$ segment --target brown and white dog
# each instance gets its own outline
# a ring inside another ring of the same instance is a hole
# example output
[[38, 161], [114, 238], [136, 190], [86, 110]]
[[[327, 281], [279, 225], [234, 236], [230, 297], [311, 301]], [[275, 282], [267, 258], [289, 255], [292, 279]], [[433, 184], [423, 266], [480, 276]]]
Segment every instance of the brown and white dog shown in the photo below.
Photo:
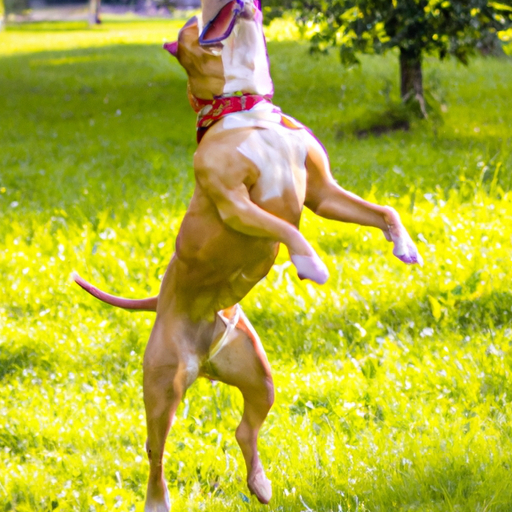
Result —
[[106, 294], [75, 275], [76, 282], [99, 299], [122, 308], [156, 311], [156, 318], [144, 356], [144, 396], [147, 424], [146, 448], [150, 466], [145, 512], [169, 512], [170, 504], [162, 463], [165, 442], [177, 408], [187, 389], [199, 375], [239, 387], [244, 399], [244, 411], [236, 436], [246, 462], [248, 487], [261, 503], [268, 503], [273, 493], [257, 452], [258, 432], [274, 400], [274, 391], [269, 364], [260, 339], [237, 303], [270, 271], [281, 243], [286, 246], [300, 277], [323, 283], [328, 279], [327, 269], [298, 227], [303, 205], [322, 217], [380, 228], [394, 245], [394, 254], [406, 263], [422, 263], [416, 248], [394, 209], [371, 204], [339, 187], [331, 175], [326, 151], [306, 127], [285, 115], [269, 101], [273, 92], [262, 26], [261, 11], [257, 0], [203, 0], [202, 15], [189, 21], [180, 32], [178, 41], [165, 45], [187, 71], [190, 102], [198, 112], [198, 138], [200, 142], [194, 157], [196, 188], [178, 234], [175, 252], [165, 274], [158, 297], [138, 300], [123, 299]]

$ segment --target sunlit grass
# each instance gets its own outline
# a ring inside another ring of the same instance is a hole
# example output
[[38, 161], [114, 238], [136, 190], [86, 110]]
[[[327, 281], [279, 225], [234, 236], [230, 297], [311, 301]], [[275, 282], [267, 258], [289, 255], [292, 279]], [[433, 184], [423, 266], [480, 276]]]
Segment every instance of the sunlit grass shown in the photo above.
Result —
[[153, 45], [176, 39], [178, 30], [184, 25], [185, 19], [165, 19], [145, 21], [141, 20], [111, 20], [107, 19], [100, 25], [90, 28], [86, 22], [69, 22], [62, 24], [57, 22], [35, 23], [28, 25], [8, 26], [7, 31], [0, 36], [0, 50], [3, 55], [8, 55], [49, 51], [61, 51], [81, 48], [85, 49], [113, 45], [140, 44]]
[[[401, 266], [380, 232], [321, 220], [306, 211], [302, 228], [329, 267], [332, 279], [323, 287], [298, 281], [283, 252], [267, 278], [244, 300], [244, 308], [260, 333], [272, 364], [277, 392], [276, 403], [262, 432], [261, 453], [276, 492], [269, 511], [508, 511], [512, 510], [511, 348], [512, 333], [511, 202], [512, 68], [509, 60], [478, 59], [469, 67], [426, 60], [426, 86], [444, 106], [441, 118], [413, 124], [410, 131], [358, 139], [351, 130], [353, 121], [391, 109], [398, 98], [396, 57], [364, 58], [363, 67], [349, 72], [340, 67], [335, 56], [312, 60], [302, 42], [273, 42], [269, 47], [276, 87], [276, 103], [311, 127], [328, 147], [337, 181], [365, 197], [397, 206], [426, 260], [423, 269]], [[141, 358], [154, 316], [148, 313], [133, 314], [104, 307], [71, 284], [70, 272], [76, 270], [107, 290], [135, 297], [155, 294], [172, 251], [180, 221], [193, 189], [194, 115], [187, 103], [185, 73], [160, 47], [163, 38], [173, 39], [182, 21], [107, 22], [100, 28], [49, 26], [9, 28], [0, 41], [0, 511], [141, 511], [146, 482]], [[174, 510], [242, 511], [263, 510], [246, 491], [243, 461], [233, 436], [243, 406], [238, 391], [202, 380], [190, 388], [167, 445], [166, 464]]]

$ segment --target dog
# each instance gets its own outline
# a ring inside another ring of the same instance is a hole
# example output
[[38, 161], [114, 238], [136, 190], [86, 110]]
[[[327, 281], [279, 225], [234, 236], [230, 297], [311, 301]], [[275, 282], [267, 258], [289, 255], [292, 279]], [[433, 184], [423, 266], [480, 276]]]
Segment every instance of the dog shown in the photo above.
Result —
[[75, 282], [102, 301], [126, 309], [156, 311], [156, 317], [145, 352], [143, 386], [147, 425], [146, 449], [150, 468], [144, 512], [169, 512], [170, 503], [162, 462], [165, 442], [177, 408], [188, 388], [200, 375], [238, 387], [243, 395], [245, 408], [235, 436], [246, 463], [248, 488], [262, 504], [269, 503], [273, 489], [265, 474], [257, 449], [258, 433], [273, 403], [274, 391], [270, 366], [261, 341], [238, 303], [272, 268], [280, 243], [285, 245], [300, 278], [323, 284], [328, 278], [327, 268], [298, 228], [303, 205], [325, 218], [380, 228], [394, 247], [393, 254], [406, 263], [421, 263], [421, 257], [394, 209], [370, 203], [338, 186], [331, 174], [327, 155], [322, 145], [306, 127], [283, 113], [271, 103], [273, 89], [262, 26], [261, 7], [257, 0], [203, 0], [201, 15], [191, 19], [181, 30], [177, 41], [163, 45], [182, 65], [188, 76], [188, 94], [191, 105], [198, 113], [198, 147], [194, 156], [195, 190], [177, 236], [175, 252], [165, 273], [158, 296], [137, 300], [116, 297], [99, 290], [76, 274]]

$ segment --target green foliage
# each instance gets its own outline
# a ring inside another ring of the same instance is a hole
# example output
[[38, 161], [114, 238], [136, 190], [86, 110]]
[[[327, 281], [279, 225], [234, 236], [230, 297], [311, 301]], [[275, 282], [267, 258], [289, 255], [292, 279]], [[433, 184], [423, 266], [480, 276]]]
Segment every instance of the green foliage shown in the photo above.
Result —
[[[381, 234], [365, 228], [322, 221], [306, 211], [301, 228], [329, 266], [332, 278], [323, 288], [298, 280], [283, 253], [268, 276], [242, 303], [261, 336], [274, 369], [277, 401], [263, 429], [259, 450], [276, 492], [268, 511], [436, 512], [453, 511], [509, 512], [512, 507], [510, 468], [512, 464], [511, 345], [512, 306], [510, 252], [512, 217], [512, 111], [509, 107], [512, 68], [507, 62], [477, 58], [469, 69], [450, 61], [425, 60], [425, 79], [428, 89], [441, 100], [443, 122], [411, 120], [410, 130], [358, 138], [351, 129], [364, 115], [371, 119], [398, 102], [396, 56], [362, 56], [363, 67], [348, 71], [336, 64], [335, 55], [311, 60], [305, 44], [284, 42], [268, 45], [277, 94], [275, 103], [313, 129], [329, 150], [334, 174], [345, 188], [398, 208], [427, 261], [422, 269], [399, 264]], [[194, 115], [187, 102], [185, 73], [161, 48], [162, 38], [174, 39], [180, 21], [106, 22], [100, 27], [54, 24], [12, 27], [0, 36], [0, 470], [0, 511], [27, 512], [141, 511], [147, 477], [141, 362], [154, 315], [133, 314], [103, 306], [70, 283], [72, 269], [112, 292], [134, 297], [155, 294], [173, 248], [180, 221], [193, 189]], [[238, 391], [202, 380], [190, 388], [168, 441], [165, 463], [174, 511], [262, 511], [245, 489], [243, 461], [233, 435], [243, 407]]]
[[343, 64], [350, 66], [360, 63], [359, 53], [381, 54], [398, 47], [400, 54], [401, 97], [411, 111], [416, 111], [418, 117], [427, 117], [429, 102], [423, 95], [422, 60], [426, 55], [433, 55], [443, 59], [450, 53], [465, 65], [477, 47], [487, 54], [499, 54], [500, 44], [497, 37], [500, 32], [505, 38], [506, 31], [512, 27], [512, 1], [506, 0], [501, 3], [483, 0], [290, 0], [283, 5], [276, 0], [269, 0], [266, 5], [266, 14], [270, 19], [288, 8], [294, 9], [303, 32], [311, 41], [312, 52], [327, 52], [330, 47], [339, 47], [340, 57]]
[[4, 9], [6, 14], [17, 13], [21, 13], [27, 9], [28, 9], [29, 5], [27, 0], [0, 0], [0, 15]]
[[[498, 32], [503, 31], [512, 26], [512, 2], [505, 0], [501, 2], [490, 2], [486, 0], [335, 0], [331, 1], [319, 0], [306, 1], [296, 0], [284, 6], [294, 8], [300, 13], [298, 18], [303, 25], [312, 24], [311, 37], [313, 49], [323, 51], [332, 46], [339, 46], [342, 61], [346, 64], [358, 63], [357, 52], [370, 53], [382, 53], [396, 47], [411, 55], [431, 54], [443, 58], [450, 53], [465, 64], [477, 45], [490, 36], [496, 38]], [[270, 1], [269, 14], [273, 14]]]

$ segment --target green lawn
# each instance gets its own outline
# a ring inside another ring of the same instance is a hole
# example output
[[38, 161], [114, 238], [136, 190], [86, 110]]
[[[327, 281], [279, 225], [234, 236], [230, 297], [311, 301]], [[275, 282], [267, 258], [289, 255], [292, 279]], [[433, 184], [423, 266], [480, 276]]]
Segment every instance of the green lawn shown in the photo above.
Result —
[[[451, 61], [425, 60], [425, 86], [440, 104], [440, 116], [411, 124], [411, 129], [358, 139], [353, 130], [385, 115], [398, 99], [397, 56], [365, 57], [361, 69], [343, 70], [335, 56], [312, 59], [304, 42], [271, 42], [269, 46], [278, 105], [313, 129], [329, 150], [336, 179], [349, 190], [398, 208], [425, 258], [424, 268], [406, 267], [394, 258], [381, 233], [321, 220], [306, 211], [302, 228], [332, 272], [328, 283], [321, 287], [298, 280], [283, 253], [268, 276], [242, 303], [261, 336], [273, 367], [278, 396], [259, 440], [262, 458], [274, 485], [274, 498], [267, 509], [248, 496], [242, 457], [234, 438], [242, 403], [237, 390], [200, 380], [188, 392], [167, 444], [166, 469], [174, 511], [492, 512], [512, 510], [512, 349], [512, 61], [477, 58], [468, 69]], [[182, 21], [110, 22], [91, 30], [79, 24], [52, 24], [11, 27], [0, 38], [0, 511], [141, 511], [146, 484], [145, 431], [141, 384], [141, 358], [153, 319], [150, 313], [132, 314], [101, 305], [70, 282], [72, 269], [112, 292], [138, 297], [156, 293], [193, 187], [194, 117], [186, 98], [186, 76], [175, 61], [160, 49], [163, 38], [173, 39]]]

